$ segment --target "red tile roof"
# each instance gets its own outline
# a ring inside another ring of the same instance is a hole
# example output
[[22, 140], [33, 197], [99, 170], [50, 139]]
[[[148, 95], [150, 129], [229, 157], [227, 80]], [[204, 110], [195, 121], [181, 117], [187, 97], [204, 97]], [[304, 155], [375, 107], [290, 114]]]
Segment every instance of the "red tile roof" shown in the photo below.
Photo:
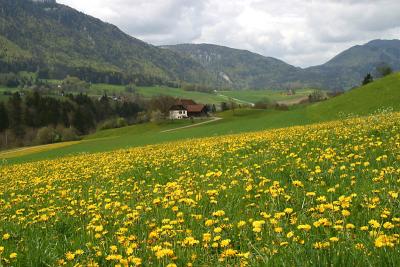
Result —
[[190, 99], [181, 99], [179, 100], [178, 100], [176, 104], [186, 106], [191, 105], [195, 105], [198, 104], [194, 101]]
[[193, 113], [198, 113], [202, 112], [205, 107], [204, 105], [200, 104], [197, 104], [193, 105], [187, 105], [186, 108], [188, 112]]

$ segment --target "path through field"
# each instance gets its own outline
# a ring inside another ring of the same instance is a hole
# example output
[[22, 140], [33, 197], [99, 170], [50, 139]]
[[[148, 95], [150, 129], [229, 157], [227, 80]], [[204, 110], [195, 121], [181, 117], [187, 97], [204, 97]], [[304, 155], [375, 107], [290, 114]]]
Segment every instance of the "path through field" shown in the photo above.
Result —
[[44, 145], [27, 147], [14, 149], [13, 150], [1, 151], [0, 154], [0, 159], [4, 159], [22, 156], [34, 153], [41, 152], [53, 149], [58, 148], [64, 147], [80, 143], [82, 141], [68, 141], [70, 142], [65, 142], [52, 144], [48, 144]]
[[302, 97], [288, 100], [277, 101], [278, 104], [282, 104], [290, 106], [293, 105], [299, 104], [303, 102], [308, 100], [308, 96], [306, 96]]
[[176, 128], [172, 129], [168, 129], [168, 130], [161, 131], [161, 133], [169, 132], [183, 129], [188, 128], [195, 127], [197, 126], [206, 124], [214, 122], [223, 119], [219, 117], [213, 117], [211, 120], [203, 122], [190, 125]]
[[251, 102], [246, 101], [231, 97], [229, 97], [225, 95], [220, 94], [217, 96], [219, 96], [229, 99], [234, 100], [234, 101], [250, 105], [250, 106], [254, 106], [255, 104]]

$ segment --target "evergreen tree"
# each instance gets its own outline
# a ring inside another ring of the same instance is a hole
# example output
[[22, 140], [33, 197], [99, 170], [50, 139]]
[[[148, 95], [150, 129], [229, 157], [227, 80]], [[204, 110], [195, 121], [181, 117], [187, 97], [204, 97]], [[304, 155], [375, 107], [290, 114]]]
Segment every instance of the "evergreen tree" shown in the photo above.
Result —
[[388, 65], [384, 64], [384, 65], [377, 67], [377, 70], [380, 76], [383, 77], [390, 75], [393, 71], [391, 67]]
[[17, 137], [22, 137], [24, 136], [24, 132], [22, 123], [23, 113], [22, 100], [19, 93], [14, 93], [11, 97], [8, 102], [9, 120], [10, 128], [13, 130]]
[[370, 83], [373, 82], [373, 77], [369, 72], [364, 78], [363, 83], [362, 81], [362, 85], [365, 85]]
[[0, 106], [0, 132], [2, 132], [6, 130], [9, 126], [9, 122], [7, 109], [6, 108], [5, 106], [1, 101]]

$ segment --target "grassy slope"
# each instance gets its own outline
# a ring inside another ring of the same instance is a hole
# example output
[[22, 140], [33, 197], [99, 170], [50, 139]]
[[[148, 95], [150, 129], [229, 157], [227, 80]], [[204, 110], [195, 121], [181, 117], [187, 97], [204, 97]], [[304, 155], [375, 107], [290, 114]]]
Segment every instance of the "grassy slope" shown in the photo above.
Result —
[[363, 87], [349, 91], [345, 94], [326, 102], [323, 102], [307, 107], [308, 116], [315, 120], [332, 119], [338, 118], [337, 113], [341, 111], [346, 114], [352, 114], [366, 115], [372, 113], [381, 108], [392, 108], [396, 110], [400, 110], [400, 73], [396, 73]]
[[400, 110], [400, 73], [397, 73], [368, 85], [327, 101], [304, 107], [298, 107], [289, 111], [261, 110], [236, 110], [234, 113], [230, 111], [220, 114], [224, 119], [216, 122], [196, 127], [165, 133], [159, 132], [167, 127], [173, 128], [177, 126], [169, 124], [165, 125], [146, 124], [120, 129], [101, 132], [93, 136], [86, 137], [88, 141], [67, 147], [24, 156], [10, 160], [11, 163], [59, 157], [67, 154], [83, 152], [96, 152], [105, 151], [133, 146], [137, 146], [190, 138], [221, 135], [235, 133], [244, 132], [306, 124], [323, 121], [332, 120], [340, 118], [340, 112], [347, 114], [353, 113], [360, 115], [367, 115], [372, 113], [381, 108], [391, 107], [395, 110]]
[[179, 98], [183, 98], [192, 99], [200, 103], [209, 104], [216, 104], [227, 100], [223, 97], [221, 97], [214, 94], [198, 92], [188, 91], [179, 88], [157, 87], [138, 87], [138, 93], [148, 98], [159, 95], [166, 95]]
[[276, 101], [288, 100], [300, 98], [308, 95], [314, 91], [311, 89], [305, 89], [303, 90], [298, 90], [295, 95], [289, 96], [285, 94], [287, 93], [283, 91], [263, 90], [249, 90], [227, 91], [222, 91], [221, 94], [230, 97], [254, 103], [264, 98], [268, 98], [269, 100]]
[[[288, 96], [283, 92], [271, 90], [252, 90], [230, 91], [222, 91], [217, 94], [204, 93], [200, 92], [186, 91], [180, 88], [174, 88], [162, 86], [154, 86], [152, 87], [138, 87], [136, 92], [146, 98], [149, 98], [160, 95], [166, 95], [179, 98], [185, 98], [192, 99], [200, 103], [209, 104], [217, 104], [224, 101], [229, 101], [229, 98], [232, 97], [243, 101], [254, 102], [267, 98], [274, 101], [289, 100], [303, 97], [311, 93], [312, 89], [299, 90], [295, 96]], [[110, 95], [115, 94], [125, 93], [125, 86], [120, 85], [98, 84], [92, 84], [92, 85], [88, 93], [92, 95], [100, 95], [105, 92]]]

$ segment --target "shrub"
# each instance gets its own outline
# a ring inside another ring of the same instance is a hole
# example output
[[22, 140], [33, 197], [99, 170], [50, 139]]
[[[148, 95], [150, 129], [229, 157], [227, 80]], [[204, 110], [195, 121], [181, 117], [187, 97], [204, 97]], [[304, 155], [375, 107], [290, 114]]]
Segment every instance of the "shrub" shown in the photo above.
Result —
[[52, 127], [43, 127], [39, 129], [36, 136], [37, 143], [42, 144], [47, 144], [51, 143], [60, 142], [61, 140], [61, 135]]
[[263, 98], [263, 99], [258, 101], [254, 104], [254, 108], [259, 109], [267, 109], [272, 107], [276, 104], [274, 102], [267, 98]]
[[326, 99], [322, 91], [320, 90], [315, 90], [313, 93], [308, 96], [309, 100], [309, 102], [314, 103], [312, 102], [317, 102], [321, 101], [326, 100]]
[[159, 110], [154, 110], [156, 111], [152, 111], [150, 116], [150, 120], [151, 122], [155, 122], [157, 123], [163, 121], [165, 117], [163, 113]]
[[104, 122], [99, 126], [99, 130], [102, 130], [111, 129], [124, 127], [128, 125], [127, 121], [123, 118], [119, 117], [118, 118], [114, 118], [107, 120]]
[[289, 106], [285, 104], [276, 104], [275, 107], [276, 110], [287, 111], [289, 110]]
[[57, 128], [57, 132], [60, 133], [62, 141], [73, 141], [80, 140], [80, 138], [78, 134], [78, 132], [75, 128], [71, 127], [72, 128], [66, 128], [62, 126], [58, 126]]

